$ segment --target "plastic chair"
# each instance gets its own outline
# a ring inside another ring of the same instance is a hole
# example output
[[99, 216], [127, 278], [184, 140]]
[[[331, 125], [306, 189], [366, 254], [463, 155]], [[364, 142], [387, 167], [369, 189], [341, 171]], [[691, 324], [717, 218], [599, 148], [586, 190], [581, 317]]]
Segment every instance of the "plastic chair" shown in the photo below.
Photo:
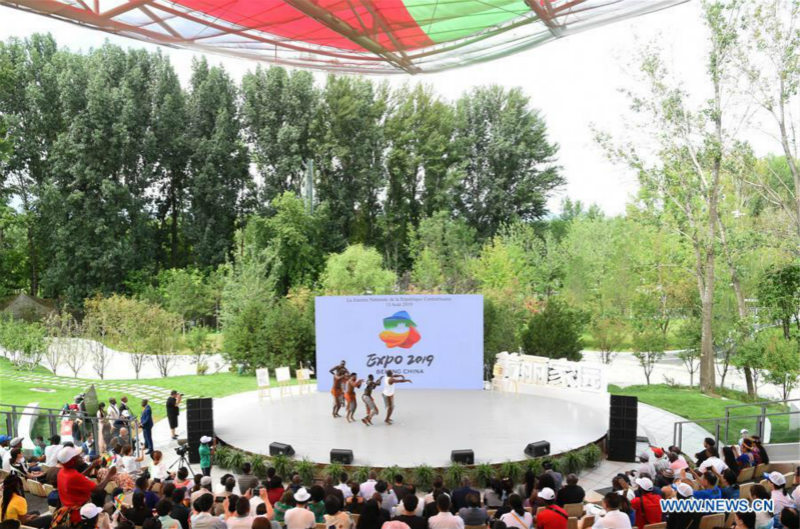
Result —
[[648, 524], [644, 526], [644, 529], [666, 529], [666, 522], [660, 522], [658, 523]]
[[740, 485], [740, 498], [750, 500], [751, 498], [751, 490], [755, 483], [747, 483]]
[[743, 483], [752, 480], [754, 475], [755, 469], [754, 467], [749, 467], [740, 471], [740, 472], [737, 478], [737, 483]]
[[714, 529], [718, 527], [722, 527], [725, 520], [725, 514], [709, 514], [702, 517], [700, 521], [699, 529]]
[[582, 529], [591, 528], [594, 524], [595, 520], [595, 516], [593, 515], [587, 515], [580, 520], [579, 524], [579, 528], [584, 528]]
[[568, 522], [567, 529], [578, 529], [578, 518], [573, 516], [568, 517]]
[[583, 503], [572, 503], [568, 504], [564, 504], [564, 508], [568, 515], [568, 516], [573, 517], [579, 518], [584, 514], [583, 507]]

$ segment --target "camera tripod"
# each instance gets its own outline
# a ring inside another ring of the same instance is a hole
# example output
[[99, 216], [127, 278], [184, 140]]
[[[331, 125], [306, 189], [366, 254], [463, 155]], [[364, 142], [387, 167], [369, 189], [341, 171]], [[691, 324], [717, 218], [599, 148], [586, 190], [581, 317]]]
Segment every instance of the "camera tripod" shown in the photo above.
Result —
[[172, 463], [167, 470], [170, 470], [177, 465], [178, 470], [185, 467], [189, 470], [189, 475], [192, 476], [195, 474], [188, 460], [186, 455], [189, 450], [184, 450], [179, 453], [180, 458]]

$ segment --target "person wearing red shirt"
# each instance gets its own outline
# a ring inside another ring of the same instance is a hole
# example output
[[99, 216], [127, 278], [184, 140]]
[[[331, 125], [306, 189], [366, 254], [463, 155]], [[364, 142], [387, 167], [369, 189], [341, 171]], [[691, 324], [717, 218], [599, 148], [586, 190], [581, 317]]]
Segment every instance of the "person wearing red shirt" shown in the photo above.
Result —
[[635, 519], [638, 529], [643, 529], [645, 525], [662, 522], [661, 496], [653, 491], [654, 485], [650, 478], [642, 477], [635, 480], [635, 482], [638, 487], [635, 498], [631, 502], [631, 506], [635, 513]]
[[81, 450], [71, 446], [65, 446], [58, 452], [57, 459], [62, 467], [58, 472], [57, 481], [57, 487], [62, 508], [69, 513], [71, 525], [75, 526], [81, 522], [80, 509], [83, 505], [90, 502], [92, 492], [97, 488], [105, 489], [106, 484], [116, 475], [116, 467], [111, 468], [103, 481], [98, 484], [90, 480], [84, 475], [99, 465], [100, 459], [94, 461], [83, 474], [77, 471], [76, 466], [81, 462]]
[[544, 500], [545, 506], [536, 516], [535, 525], [536, 529], [567, 529], [569, 516], [563, 508], [555, 504], [556, 495], [552, 489], [545, 487], [538, 494], [538, 498]]

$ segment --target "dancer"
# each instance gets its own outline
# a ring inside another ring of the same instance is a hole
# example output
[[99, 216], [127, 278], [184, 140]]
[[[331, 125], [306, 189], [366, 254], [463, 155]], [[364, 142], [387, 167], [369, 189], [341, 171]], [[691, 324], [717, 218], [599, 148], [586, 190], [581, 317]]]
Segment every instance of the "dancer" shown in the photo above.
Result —
[[345, 366], [345, 362], [343, 359], [340, 364], [330, 369], [329, 373], [333, 375], [333, 382], [331, 392], [334, 400], [333, 409], [333, 417], [336, 418], [340, 417], [339, 412], [344, 405], [342, 384], [347, 377], [348, 372]]
[[366, 425], [372, 425], [371, 417], [378, 415], [379, 411], [372, 395], [372, 391], [381, 384], [383, 378], [382, 376], [375, 382], [374, 377], [371, 373], [368, 377], [364, 391], [362, 395], [362, 399], [366, 407], [367, 415], [361, 421]]
[[388, 424], [393, 424], [391, 418], [394, 408], [394, 403], [395, 385], [401, 383], [413, 383], [403, 375], [397, 375], [391, 370], [386, 370], [386, 379], [383, 390], [383, 395], [384, 403], [387, 409], [387, 414], [384, 422]]
[[357, 373], [351, 373], [348, 378], [346, 383], [345, 398], [347, 406], [346, 417], [348, 422], [355, 422], [354, 415], [357, 407], [357, 403], [355, 389], [363, 384], [364, 380], [357, 378]]

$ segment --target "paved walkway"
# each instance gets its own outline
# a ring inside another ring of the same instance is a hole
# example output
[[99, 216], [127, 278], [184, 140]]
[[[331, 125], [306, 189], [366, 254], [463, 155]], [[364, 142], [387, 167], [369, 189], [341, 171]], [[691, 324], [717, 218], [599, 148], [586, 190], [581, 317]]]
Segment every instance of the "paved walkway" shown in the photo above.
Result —
[[[12, 372], [3, 377], [7, 380], [15, 380], [46, 387], [59, 388], [75, 388], [76, 392], [85, 390], [88, 386], [93, 384], [96, 389], [113, 392], [121, 396], [126, 395], [130, 397], [146, 398], [156, 402], [164, 402], [169, 396], [170, 390], [140, 382], [129, 382], [125, 383], [110, 381], [89, 380], [26, 372]], [[196, 397], [187, 394], [184, 399]]]

